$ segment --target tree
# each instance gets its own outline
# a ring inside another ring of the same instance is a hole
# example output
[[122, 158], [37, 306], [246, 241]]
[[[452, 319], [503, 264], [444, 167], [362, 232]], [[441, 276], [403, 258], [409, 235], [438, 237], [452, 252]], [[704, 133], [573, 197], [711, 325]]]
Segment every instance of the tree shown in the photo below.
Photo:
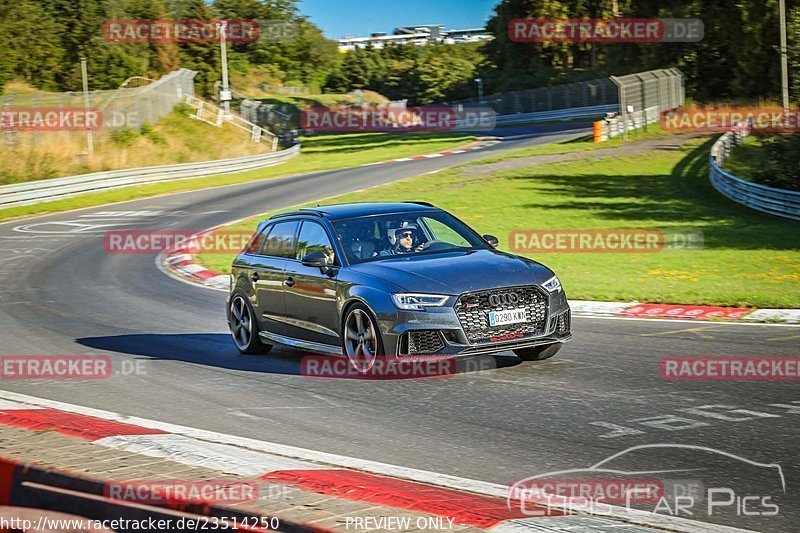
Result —
[[[485, 47], [487, 61], [480, 69], [490, 91], [528, 88], [545, 85], [674, 66], [678, 67], [685, 73], [687, 93], [697, 100], [779, 98], [780, 63], [777, 48], [779, 40], [777, 10], [777, 0], [739, 0], [735, 2], [711, 2], [700, 0], [555, 0], [501, 0], [487, 26], [496, 38]], [[704, 39], [696, 43], [519, 43], [511, 41], [508, 35], [508, 21], [517, 18], [579, 18], [583, 16], [605, 18], [617, 16], [628, 18], [699, 18], [705, 23]]]
[[790, 77], [790, 92], [792, 99], [796, 102], [800, 102], [800, 6], [790, 11], [787, 15], [787, 32], [788, 54]]
[[0, 78], [8, 79], [15, 75], [36, 86], [47, 89], [56, 89], [58, 85], [57, 80], [62, 68], [63, 52], [59, 36], [63, 31], [62, 27], [34, 0], [0, 0], [0, 51]]
[[[221, 80], [221, 63], [219, 42], [201, 42], [199, 43], [179, 43], [179, 54], [181, 66], [199, 72], [195, 79], [195, 90], [201, 94], [215, 95], [214, 87], [216, 82]], [[219, 15], [214, 6], [208, 4], [203, 0], [174, 0], [172, 7], [172, 15], [177, 20], [189, 19], [202, 20], [208, 20], [219, 19]]]

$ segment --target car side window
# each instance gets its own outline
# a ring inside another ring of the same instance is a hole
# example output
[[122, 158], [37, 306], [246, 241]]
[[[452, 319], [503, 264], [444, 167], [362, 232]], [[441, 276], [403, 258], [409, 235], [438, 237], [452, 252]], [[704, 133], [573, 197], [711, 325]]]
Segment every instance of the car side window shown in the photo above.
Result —
[[452, 228], [444, 223], [429, 217], [422, 217], [422, 220], [429, 230], [434, 240], [441, 241], [456, 247], [471, 247], [470, 243], [461, 235]]
[[261, 254], [269, 256], [285, 258], [294, 258], [295, 237], [298, 225], [298, 221], [277, 222], [272, 228], [262, 247]]
[[247, 245], [244, 251], [249, 254], [259, 254], [264, 244], [266, 238], [274, 225], [270, 224], [265, 226], [262, 230], [253, 236], [250, 241]]
[[324, 253], [328, 259], [329, 263], [334, 264], [334, 256], [332, 244], [323, 226], [318, 223], [309, 221], [304, 221], [301, 226], [295, 258], [299, 260], [309, 253], [318, 252]]

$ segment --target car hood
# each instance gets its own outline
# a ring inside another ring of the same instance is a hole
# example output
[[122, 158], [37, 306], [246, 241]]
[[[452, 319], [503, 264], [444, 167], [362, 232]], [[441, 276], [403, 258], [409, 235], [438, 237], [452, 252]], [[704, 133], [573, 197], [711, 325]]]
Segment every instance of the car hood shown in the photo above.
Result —
[[494, 250], [464, 251], [389, 257], [383, 259], [352, 265], [351, 270], [388, 281], [410, 292], [457, 294], [479, 290], [518, 285], [540, 284], [553, 276], [552, 270], [534, 261], [510, 254]]

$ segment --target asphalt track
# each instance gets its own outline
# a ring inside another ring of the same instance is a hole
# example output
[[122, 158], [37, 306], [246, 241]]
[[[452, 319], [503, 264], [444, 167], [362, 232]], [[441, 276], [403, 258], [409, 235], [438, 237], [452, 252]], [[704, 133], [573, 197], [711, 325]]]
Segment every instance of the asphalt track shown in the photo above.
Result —
[[[74, 381], [2, 380], [4, 390], [225, 433], [485, 481], [506, 484], [545, 472], [585, 468], [634, 445], [679, 444], [709, 447], [737, 457], [660, 446], [636, 451], [615, 460], [616, 466], [629, 471], [680, 470], [673, 478], [733, 489], [734, 503], [709, 515], [705, 502], [693, 506], [691, 518], [765, 531], [794, 531], [800, 521], [800, 423], [800, 393], [796, 381], [722, 382], [666, 381], [659, 374], [660, 358], [686, 355], [797, 356], [800, 329], [792, 327], [588, 318], [574, 318], [574, 340], [552, 361], [523, 364], [509, 352], [491, 360], [498, 368], [440, 379], [363, 381], [309, 379], [299, 375], [300, 353], [277, 349], [266, 356], [239, 356], [226, 331], [223, 293], [181, 283], [157, 270], [153, 256], [105, 254], [102, 233], [109, 229], [200, 230], [233, 219], [427, 172], [516, 148], [567, 138], [584, 130], [560, 131], [549, 127], [547, 133], [531, 138], [503, 142], [489, 149], [446, 157], [347, 169], [177, 194], [0, 224], [0, 353], [10, 355], [106, 354], [117, 370], [109, 379]], [[780, 503], [777, 517], [741, 515], [766, 510], [762, 500], [741, 500], [754, 494]], [[773, 470], [743, 461], [781, 465], [786, 483], [785, 493]]]

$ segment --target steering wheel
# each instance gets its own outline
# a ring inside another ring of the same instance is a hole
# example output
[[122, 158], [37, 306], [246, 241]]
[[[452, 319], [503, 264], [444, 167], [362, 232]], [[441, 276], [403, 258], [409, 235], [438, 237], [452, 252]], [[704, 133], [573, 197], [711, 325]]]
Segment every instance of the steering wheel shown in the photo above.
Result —
[[450, 246], [445, 241], [433, 239], [423, 244], [419, 251], [424, 251], [429, 249], [437, 245], [443, 245], [446, 247]]

